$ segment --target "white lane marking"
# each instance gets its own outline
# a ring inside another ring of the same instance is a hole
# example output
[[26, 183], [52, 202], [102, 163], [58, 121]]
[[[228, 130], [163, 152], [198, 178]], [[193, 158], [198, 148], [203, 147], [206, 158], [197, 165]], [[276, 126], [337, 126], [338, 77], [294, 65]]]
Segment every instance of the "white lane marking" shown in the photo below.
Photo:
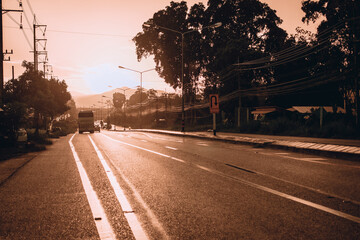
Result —
[[[288, 199], [319, 210], [338, 216], [355, 222], [360, 223], [360, 218], [341, 212], [309, 201], [284, 193], [278, 191], [273, 189], [268, 188], [264, 186], [256, 184], [251, 182], [227, 175], [215, 170], [210, 169], [202, 166], [190, 163], [187, 164], [195, 166], [200, 169], [223, 177], [232, 179], [240, 182], [244, 184], [275, 195]], [[146, 151], [175, 160], [173, 157], [163, 154], [147, 149], [130, 144], [114, 139], [104, 134], [103, 135], [112, 140], [126, 145]], [[187, 162], [181, 160], [185, 163]]]
[[318, 161], [325, 160], [327, 159], [321, 158], [302, 158], [290, 157], [297, 160], [306, 161]]
[[323, 211], [354, 222], [359, 223], [360, 223], [360, 218], [358, 217], [347, 214], [318, 204], [302, 199], [276, 190], [260, 185], [241, 179], [224, 174], [215, 170], [210, 169], [203, 167], [199, 165], [195, 165], [201, 169], [209, 172], [226, 178], [230, 178], [240, 182], [251, 187], [270, 193], [290, 200], [294, 201], [313, 208]]
[[330, 196], [347, 201], [360, 205], [360, 202], [352, 199], [331, 193], [326, 192], [319, 189], [314, 188], [310, 187], [297, 183], [280, 178], [266, 174], [261, 172], [255, 171], [253, 171], [254, 173], [270, 178], [287, 183], [293, 185], [315, 192], [322, 194], [326, 196]]
[[154, 151], [144, 148], [131, 144], [118, 140], [112, 138], [104, 134], [101, 134], [104, 136], [110, 139], [110, 140], [118, 142], [123, 144], [129, 146], [139, 149], [152, 153], [168, 158], [176, 160], [174, 158], [168, 155], [164, 154]]
[[145, 142], [149, 142], [147, 140], [143, 140], [143, 139], [140, 141]]
[[178, 149], [173, 147], [167, 146], [165, 146], [165, 148], [173, 150], [178, 150]]
[[[103, 153], [108, 157], [106, 158], [110, 161], [117, 171], [117, 172], [131, 190], [133, 194], [137, 201], [138, 202], [142, 205], [143, 209], [145, 209], [147, 217], [150, 219], [151, 223], [152, 226], [156, 228], [159, 233], [161, 233], [162, 237], [161, 239], [170, 239], [166, 232], [155, 215], [145, 202], [135, 187], [128, 179], [123, 172], [112, 160], [105, 152]], [[184, 162], [183, 160], [172, 158], [172, 159], [177, 161]], [[113, 139], [109, 137], [109, 139], [113, 140], [115, 139]]]
[[116, 237], [109, 222], [107, 218], [104, 210], [97, 195], [92, 186], [84, 168], [77, 154], [74, 146], [72, 143], [73, 137], [74, 139], [75, 133], [69, 141], [69, 143], [78, 169], [83, 186], [85, 192], [92, 212], [100, 239], [105, 240], [116, 239]]
[[197, 145], [202, 146], [210, 146], [206, 143], [201, 142], [197, 143]]
[[152, 139], [154, 139], [156, 138], [151, 136], [151, 135], [144, 133], [140, 133]]
[[[320, 164], [332, 166], [339, 166], [353, 168], [360, 168], [360, 166], [348, 165], [343, 164], [339, 164], [327, 162], [322, 162], [322, 160], [326, 160], [328, 159], [316, 158], [299, 158], [286, 155], [281, 155], [279, 154], [275, 156], [289, 159], [293, 159], [294, 160], [307, 162]], [[260, 154], [270, 156], [274, 156], [276, 155], [272, 153], [260, 152], [258, 153]]]
[[289, 155], [289, 153], [276, 153], [274, 154], [283, 155]]
[[148, 239], [148, 237], [147, 236], [130, 205], [124, 193], [116, 179], [116, 178], [105, 160], [102, 155], [100, 151], [93, 140], [89, 134], [88, 136], [100, 160], [109, 180], [117, 198], [132, 231], [135, 237], [135, 239]]

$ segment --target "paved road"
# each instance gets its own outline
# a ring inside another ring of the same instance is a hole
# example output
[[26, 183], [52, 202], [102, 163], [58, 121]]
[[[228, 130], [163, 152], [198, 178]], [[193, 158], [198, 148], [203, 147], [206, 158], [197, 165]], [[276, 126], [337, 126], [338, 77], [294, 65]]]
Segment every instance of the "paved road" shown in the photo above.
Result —
[[[263, 148], [150, 133], [130, 132], [112, 132], [104, 131], [101, 133], [77, 135], [59, 140], [50, 150], [33, 159], [12, 177], [0, 186], [0, 201], [10, 206], [10, 210], [0, 206], [0, 236], [23, 236], [28, 233], [29, 239], [39, 236], [58, 236], [61, 231], [70, 236], [86, 239], [96, 237], [104, 239], [108, 236], [120, 239], [144, 238], [157, 239], [360, 239], [360, 163], [356, 162]], [[37, 167], [47, 165], [44, 175], [30, 177], [29, 174]], [[69, 202], [61, 198], [60, 204], [45, 193], [52, 192], [53, 197], [68, 197]], [[40, 226], [48, 226], [46, 234], [33, 230]], [[35, 206], [39, 216], [31, 216], [30, 206]], [[19, 190], [13, 189], [31, 179], [30, 183]], [[38, 189], [40, 179], [44, 179], [41, 183], [49, 186]], [[46, 222], [44, 219], [52, 220], [49, 216], [57, 215], [58, 219]], [[87, 183], [81, 168], [85, 171], [91, 185]], [[36, 189], [45, 195], [33, 196]], [[28, 216], [17, 220], [22, 211]], [[27, 188], [31, 189], [27, 195], [20, 197]], [[69, 179], [59, 177], [60, 173], [65, 174]], [[50, 181], [53, 176], [62, 182]], [[49, 161], [49, 157], [56, 159], [55, 164]], [[54, 202], [54, 208], [51, 212], [48, 208]], [[4, 213], [11, 215], [10, 219], [4, 217]], [[17, 228], [24, 232], [16, 235]], [[109, 233], [103, 230], [110, 226]], [[39, 222], [27, 223], [34, 219]], [[31, 199], [28, 204], [26, 196]], [[94, 198], [92, 191], [96, 193]]]

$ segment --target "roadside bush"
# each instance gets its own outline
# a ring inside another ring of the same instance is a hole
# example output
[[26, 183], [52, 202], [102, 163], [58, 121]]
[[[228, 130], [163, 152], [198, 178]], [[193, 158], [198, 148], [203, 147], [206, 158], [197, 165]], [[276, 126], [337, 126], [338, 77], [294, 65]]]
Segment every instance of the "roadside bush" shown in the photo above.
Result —
[[37, 135], [34, 131], [28, 130], [27, 133], [28, 137], [28, 141], [31, 143], [42, 144], [47, 145], [51, 145], [52, 143], [52, 141], [48, 139], [48, 137], [46, 133], [44, 132], [39, 132]]
[[77, 122], [75, 119], [69, 119], [65, 120], [53, 121], [53, 128], [59, 128], [58, 130], [53, 132], [54, 136], [65, 136], [68, 134], [76, 132], [78, 127]]

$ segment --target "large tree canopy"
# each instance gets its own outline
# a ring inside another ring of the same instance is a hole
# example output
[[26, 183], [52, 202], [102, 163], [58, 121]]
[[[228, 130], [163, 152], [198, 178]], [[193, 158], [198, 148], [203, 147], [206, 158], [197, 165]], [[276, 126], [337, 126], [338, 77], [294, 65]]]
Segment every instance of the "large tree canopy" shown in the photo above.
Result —
[[302, 4], [302, 9], [305, 14], [302, 21], [309, 23], [310, 21], [314, 22], [321, 17], [324, 18], [318, 27], [317, 40], [317, 44], [325, 46], [317, 53], [317, 62], [313, 70], [315, 72], [322, 72], [330, 75], [339, 75], [338, 82], [333, 84], [340, 94], [344, 96], [349, 104], [353, 103], [354, 85], [354, 81], [360, 65], [360, 61], [355, 62], [355, 58], [359, 59], [359, 49], [358, 44], [360, 37], [360, 0], [322, 0], [318, 1], [310, 0], [305, 0]]
[[[10, 106], [16, 103], [16, 106], [23, 106], [23, 109], [27, 109], [29, 114], [32, 110], [37, 118], [39, 114], [53, 118], [66, 112], [69, 108], [67, 104], [71, 97], [70, 93], [67, 90], [66, 82], [53, 79], [47, 80], [49, 79], [44, 78], [42, 73], [38, 71], [34, 71], [33, 64], [24, 61], [23, 66], [25, 69], [24, 73], [17, 78], [19, 79], [14, 79], [7, 82], [5, 86], [5, 105]], [[9, 109], [9, 111], [14, 111], [14, 109]], [[22, 114], [24, 114], [24, 110], [21, 110]]]
[[[151, 23], [153, 27], [147, 28], [148, 24], [143, 25], [143, 32], [138, 33], [133, 40], [136, 45], [138, 59], [153, 55], [159, 75], [174, 88], [181, 87], [181, 56], [182, 36], [184, 36], [184, 78], [185, 90], [190, 92], [200, 84], [199, 77], [205, 77], [205, 84], [212, 86], [216, 85], [216, 80], [223, 68], [238, 62], [258, 57], [260, 53], [268, 53], [280, 49], [287, 35], [285, 31], [278, 27], [281, 20], [269, 6], [257, 0], [234, 0], [230, 1], [210, 0], [206, 7], [202, 4], [196, 4], [189, 9], [184, 1], [178, 3], [172, 2], [166, 8], [155, 13], [146, 23]], [[219, 22], [223, 23], [221, 27], [216, 29], [207, 27]], [[246, 79], [250, 83], [254, 79]]]

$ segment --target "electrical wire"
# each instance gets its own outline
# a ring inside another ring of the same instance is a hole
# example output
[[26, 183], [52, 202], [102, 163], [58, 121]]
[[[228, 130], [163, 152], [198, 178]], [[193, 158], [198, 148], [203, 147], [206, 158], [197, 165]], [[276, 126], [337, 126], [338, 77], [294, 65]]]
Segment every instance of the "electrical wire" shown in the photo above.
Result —
[[[31, 50], [33, 50], [33, 47], [24, 29], [23, 28], [21, 29], [26, 40]], [[8, 17], [16, 24], [20, 27], [21, 24], [16, 21], [10, 14], [7, 14]]]

